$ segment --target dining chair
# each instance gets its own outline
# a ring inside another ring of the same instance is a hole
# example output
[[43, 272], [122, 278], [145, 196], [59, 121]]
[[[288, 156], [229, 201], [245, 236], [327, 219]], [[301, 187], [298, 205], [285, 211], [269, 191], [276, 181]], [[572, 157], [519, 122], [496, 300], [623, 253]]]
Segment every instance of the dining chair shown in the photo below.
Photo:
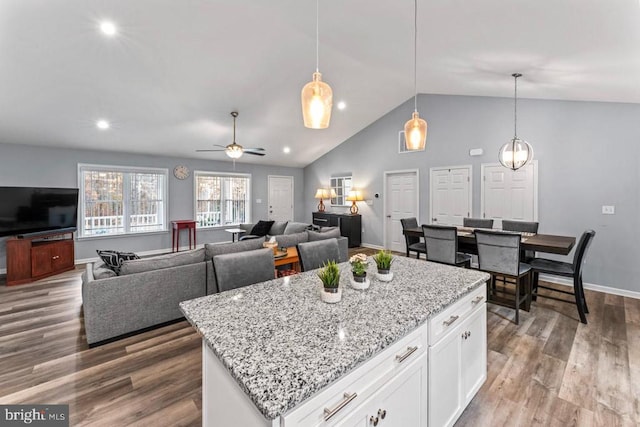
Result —
[[321, 267], [329, 261], [340, 262], [340, 256], [338, 243], [336, 238], [331, 238], [329, 239], [299, 243], [297, 249], [300, 262], [301, 271], [307, 271], [319, 268]]
[[[591, 230], [587, 230], [582, 235], [576, 248], [572, 263], [542, 258], [535, 258], [531, 260], [530, 264], [533, 270], [533, 286], [532, 295], [535, 300], [538, 296], [572, 304], [575, 303], [582, 323], [587, 324], [586, 314], [589, 313], [584, 292], [582, 276], [583, 265], [589, 248], [595, 235], [595, 231]], [[567, 291], [546, 286], [540, 285], [538, 281], [540, 273], [564, 277], [572, 277], [574, 292]], [[569, 301], [565, 299], [538, 293], [539, 288], [572, 296], [574, 297], [574, 301]]]
[[440, 263], [458, 266], [470, 267], [472, 256], [458, 252], [458, 248], [457, 227], [433, 225], [422, 225], [423, 232], [426, 248], [426, 254], [427, 260]]
[[[536, 234], [538, 231], [539, 223], [537, 222], [520, 221], [508, 220], [502, 220], [502, 231], [508, 231], [524, 233], [532, 233]], [[532, 260], [535, 256], [535, 251], [527, 250], [522, 252], [521, 257], [522, 261], [527, 263]]]
[[212, 258], [213, 267], [219, 292], [230, 290], [273, 279], [275, 278], [275, 270], [273, 250], [269, 248], [241, 252], [217, 255]]
[[469, 218], [465, 217], [463, 220], [463, 226], [473, 228], [481, 228], [492, 229], [494, 220], [493, 219], [475, 218]]
[[[414, 236], [410, 236], [405, 233], [406, 249], [406, 256], [409, 257], [411, 251], [416, 252], [416, 258], [420, 259], [420, 254], [423, 253], [426, 257], [427, 251], [425, 242], [421, 242], [419, 237]], [[418, 228], [417, 218], [404, 218], [400, 220], [402, 225], [403, 231], [409, 228]]]
[[[519, 262], [521, 238], [520, 234], [483, 230], [475, 230], [475, 235], [478, 252], [479, 269], [491, 274], [491, 282], [487, 290], [487, 301], [499, 305], [515, 309], [515, 324], [519, 324], [519, 308], [524, 302], [524, 309], [528, 312], [531, 301], [531, 265]], [[501, 288], [496, 285], [496, 276], [512, 279], [512, 281], [503, 280]], [[522, 279], [526, 279], [523, 288], [521, 283]], [[513, 285], [513, 292], [510, 290]]]

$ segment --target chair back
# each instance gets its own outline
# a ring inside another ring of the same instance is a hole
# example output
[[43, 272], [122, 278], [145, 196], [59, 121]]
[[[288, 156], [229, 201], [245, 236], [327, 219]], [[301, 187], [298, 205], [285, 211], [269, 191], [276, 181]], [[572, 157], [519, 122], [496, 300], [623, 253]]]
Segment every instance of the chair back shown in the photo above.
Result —
[[539, 224], [538, 222], [517, 221], [509, 220], [502, 220], [502, 230], [505, 231], [522, 232], [533, 233], [537, 233]]
[[473, 218], [469, 218], [465, 217], [463, 220], [463, 226], [473, 228], [481, 228], [492, 229], [494, 220], [493, 219]]
[[423, 225], [422, 228], [427, 250], [427, 260], [447, 264], [455, 265], [457, 253], [457, 227], [430, 225]]
[[476, 230], [475, 235], [478, 253], [478, 257], [479, 269], [484, 271], [513, 276], [519, 276], [519, 264], [520, 246], [521, 238], [520, 234], [499, 232], [500, 231]]
[[580, 277], [586, 256], [586, 254], [590, 246], [595, 235], [595, 230], [586, 230], [582, 235], [578, 243], [574, 256], [573, 264], [574, 270], [574, 274], [577, 274], [577, 277]]
[[230, 290], [273, 279], [275, 278], [275, 271], [273, 250], [268, 248], [213, 256], [212, 262], [219, 292]]
[[[408, 228], [417, 228], [418, 226], [417, 219], [415, 218], [404, 218], [400, 220], [402, 225], [403, 231], [407, 229]], [[405, 238], [407, 246], [411, 245], [412, 244], [417, 243], [420, 241], [419, 237], [405, 235]]]
[[297, 245], [297, 249], [300, 262], [301, 270], [306, 271], [316, 269], [321, 267], [329, 261], [340, 262], [339, 246], [336, 238], [331, 238], [322, 240], [300, 243]]

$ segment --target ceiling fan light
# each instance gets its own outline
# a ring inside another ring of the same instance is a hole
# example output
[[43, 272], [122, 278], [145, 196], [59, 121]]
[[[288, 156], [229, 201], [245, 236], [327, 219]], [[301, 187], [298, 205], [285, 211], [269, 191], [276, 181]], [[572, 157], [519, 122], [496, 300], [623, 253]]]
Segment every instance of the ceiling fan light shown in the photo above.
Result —
[[527, 164], [533, 157], [533, 147], [527, 142], [514, 136], [514, 138], [502, 146], [499, 153], [499, 160], [502, 166], [513, 170], [517, 170]]
[[409, 150], [424, 150], [426, 145], [427, 129], [427, 125], [426, 121], [420, 118], [418, 112], [414, 111], [412, 118], [405, 123], [404, 132], [405, 130], [405, 147]]
[[303, 87], [301, 94], [302, 109], [303, 113], [304, 126], [308, 128], [317, 129], [324, 129], [329, 127], [332, 108], [332, 90], [330, 86], [321, 80], [321, 73], [317, 71], [313, 73], [313, 79]]
[[243, 147], [237, 144], [231, 144], [226, 147], [225, 152], [227, 156], [233, 159], [237, 159], [241, 157], [243, 154]]

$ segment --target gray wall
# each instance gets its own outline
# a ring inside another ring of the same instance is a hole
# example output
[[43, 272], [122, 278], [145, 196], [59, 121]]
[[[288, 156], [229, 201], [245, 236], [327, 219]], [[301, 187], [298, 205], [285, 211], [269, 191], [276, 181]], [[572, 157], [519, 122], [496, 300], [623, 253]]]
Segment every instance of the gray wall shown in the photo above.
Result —
[[[246, 173], [252, 173], [252, 220], [267, 218], [268, 189], [267, 175], [285, 175], [294, 177], [294, 211], [295, 219], [301, 221], [306, 217], [303, 195], [303, 172], [302, 168], [271, 167], [246, 164], [241, 161], [236, 163], [235, 172], [231, 162], [186, 159], [111, 152], [49, 148], [8, 144], [0, 144], [0, 186], [22, 186], [77, 187], [77, 163], [169, 168], [169, 219], [194, 219], [194, 191], [193, 172], [188, 179], [181, 181], [173, 177], [172, 171], [176, 165], [185, 164], [191, 171], [199, 170]], [[171, 248], [171, 231], [158, 234], [82, 239], [75, 242], [76, 259], [96, 258], [96, 249], [112, 249], [138, 252], [167, 249]], [[197, 243], [225, 241], [231, 239], [231, 235], [220, 229], [214, 230], [197, 230]], [[5, 245], [6, 239], [0, 238], [0, 269], [6, 268]], [[181, 232], [181, 245], [188, 245], [187, 232]], [[263, 199], [261, 204], [256, 203], [256, 199]]]
[[[597, 233], [590, 251], [584, 278], [586, 282], [640, 292], [640, 266], [638, 262], [640, 235], [638, 215], [640, 208], [640, 104], [628, 104], [520, 99], [519, 103], [518, 134], [532, 144], [539, 167], [539, 217], [541, 233], [580, 236], [585, 229], [594, 229]], [[353, 172], [354, 186], [365, 190], [365, 198], [374, 200], [373, 206], [359, 202], [360, 212], [363, 216], [363, 243], [383, 245], [383, 214], [384, 202], [383, 171], [419, 168], [420, 180], [419, 223], [427, 223], [429, 212], [429, 167], [472, 164], [473, 168], [473, 213], [480, 216], [480, 167], [482, 163], [496, 163], [498, 148], [511, 138], [513, 133], [513, 100], [508, 98], [429, 95], [420, 95], [419, 112], [428, 122], [427, 149], [422, 153], [398, 154], [397, 134], [413, 111], [412, 99], [387, 114], [306, 168], [304, 174], [307, 222], [316, 208], [316, 202], [311, 196], [317, 187], [328, 186], [331, 173], [349, 171]], [[615, 205], [615, 215], [601, 215], [601, 205]], [[484, 148], [484, 156], [469, 157], [470, 148]], [[375, 192], [381, 193], [381, 199], [373, 199]]]

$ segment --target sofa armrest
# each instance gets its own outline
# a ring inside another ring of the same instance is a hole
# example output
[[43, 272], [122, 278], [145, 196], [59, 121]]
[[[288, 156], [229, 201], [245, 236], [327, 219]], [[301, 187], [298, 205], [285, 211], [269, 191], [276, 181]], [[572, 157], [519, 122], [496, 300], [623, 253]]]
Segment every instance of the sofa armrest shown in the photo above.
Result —
[[340, 257], [339, 262], [344, 262], [348, 261], [349, 256], [348, 255], [348, 239], [349, 238], [342, 236], [338, 238], [337, 239], [339, 250]]

